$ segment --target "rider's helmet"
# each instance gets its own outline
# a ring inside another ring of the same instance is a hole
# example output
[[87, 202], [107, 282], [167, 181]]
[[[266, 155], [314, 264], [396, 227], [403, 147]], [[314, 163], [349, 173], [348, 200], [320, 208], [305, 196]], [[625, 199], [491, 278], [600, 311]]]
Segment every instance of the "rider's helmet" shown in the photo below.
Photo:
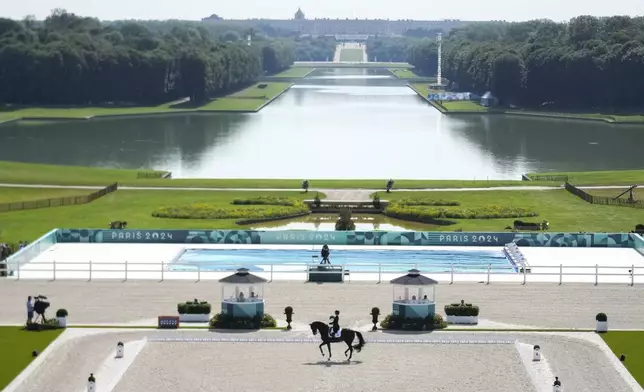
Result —
[[336, 316], [340, 314], [339, 310], [335, 310], [335, 314]]

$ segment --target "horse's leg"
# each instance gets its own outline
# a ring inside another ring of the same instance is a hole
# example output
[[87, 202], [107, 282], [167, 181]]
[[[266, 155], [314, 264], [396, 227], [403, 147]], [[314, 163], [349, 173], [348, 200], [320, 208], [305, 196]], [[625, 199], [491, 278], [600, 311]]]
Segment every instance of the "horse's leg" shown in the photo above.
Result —
[[325, 355], [323, 351], [322, 346], [324, 346], [326, 343], [324, 342], [320, 344], [319, 347], [321, 353], [324, 358]]
[[329, 353], [328, 360], [330, 361], [332, 356], [331, 349], [331, 343], [329, 342], [328, 341], [327, 345]]

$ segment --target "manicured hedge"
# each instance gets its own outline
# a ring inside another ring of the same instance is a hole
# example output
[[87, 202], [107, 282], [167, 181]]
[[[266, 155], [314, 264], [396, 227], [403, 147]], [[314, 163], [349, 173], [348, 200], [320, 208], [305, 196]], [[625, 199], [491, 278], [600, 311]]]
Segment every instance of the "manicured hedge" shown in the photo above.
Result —
[[421, 319], [404, 318], [400, 316], [396, 316], [389, 314], [381, 321], [380, 325], [383, 329], [396, 330], [412, 330], [416, 331], [423, 330], [429, 330], [442, 329], [447, 327], [447, 323], [443, 319], [441, 315], [435, 313], [433, 317], [428, 317]]
[[461, 204], [460, 202], [456, 201], [434, 200], [432, 199], [403, 199], [394, 203], [407, 206], [460, 206]]
[[236, 208], [222, 208], [221, 205], [205, 204], [194, 204], [165, 207], [160, 208], [152, 212], [152, 216], [162, 218], [187, 219], [244, 219], [248, 220], [255, 219], [265, 219], [286, 217], [310, 212], [308, 208], [304, 203], [300, 202], [291, 206], [281, 205], [268, 205], [260, 207]]
[[288, 206], [300, 206], [305, 204], [298, 199], [285, 197], [279, 197], [264, 196], [260, 197], [246, 199], [236, 199], [230, 204], [237, 205], [265, 205]]
[[199, 301], [195, 300], [193, 301], [188, 301], [184, 303], [180, 303], [176, 306], [179, 314], [211, 314], [211, 304], [205, 301]]
[[457, 304], [450, 304], [445, 306], [445, 311], [446, 315], [451, 316], [479, 316], [479, 307], [471, 304], [463, 304], [465, 305]]
[[241, 318], [219, 313], [212, 317], [209, 324], [211, 328], [224, 329], [250, 329], [271, 328], [275, 328], [277, 325], [276, 320], [270, 315], [265, 313], [262, 319], [258, 316], [251, 318]]
[[412, 206], [396, 203], [391, 203], [385, 211], [386, 215], [397, 218], [437, 224], [441, 224], [434, 222], [446, 219], [495, 219], [506, 218], [529, 217], [538, 216], [538, 213], [530, 211], [524, 208], [492, 205], [484, 207], [468, 209], [464, 208], [434, 208], [422, 206]]

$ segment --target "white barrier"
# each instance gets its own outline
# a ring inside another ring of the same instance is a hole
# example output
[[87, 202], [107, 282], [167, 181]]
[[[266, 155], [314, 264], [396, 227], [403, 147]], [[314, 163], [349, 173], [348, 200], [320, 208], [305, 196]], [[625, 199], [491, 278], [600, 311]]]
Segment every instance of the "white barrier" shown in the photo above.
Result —
[[[483, 282], [489, 285], [492, 281], [501, 282], [527, 282], [528, 278], [532, 283], [545, 282], [563, 284], [565, 276], [568, 283], [589, 283], [600, 284], [600, 276], [602, 283], [623, 283], [631, 285], [644, 283], [644, 268], [641, 274], [634, 265], [628, 266], [591, 265], [587, 266], [542, 265], [532, 266], [531, 273], [517, 273], [507, 266], [442, 263], [428, 265], [395, 263], [387, 264], [349, 264], [339, 265], [347, 274], [345, 281], [357, 280], [382, 282], [399, 276], [412, 268], [419, 269], [421, 274], [428, 275], [440, 281], [452, 283], [459, 282]], [[87, 263], [58, 261], [30, 263], [23, 265], [8, 265], [8, 269], [17, 271], [8, 279], [87, 280], [161, 280], [217, 280], [234, 273], [244, 265], [237, 265], [221, 270], [202, 269], [198, 264], [188, 264], [156, 262], [109, 262], [93, 263], [90, 259]], [[305, 281], [309, 267], [315, 267], [320, 264], [270, 264], [262, 265], [263, 271], [250, 271], [271, 281], [275, 279]], [[316, 273], [338, 273], [330, 271], [316, 271]], [[426, 266], [432, 270], [423, 270]]]

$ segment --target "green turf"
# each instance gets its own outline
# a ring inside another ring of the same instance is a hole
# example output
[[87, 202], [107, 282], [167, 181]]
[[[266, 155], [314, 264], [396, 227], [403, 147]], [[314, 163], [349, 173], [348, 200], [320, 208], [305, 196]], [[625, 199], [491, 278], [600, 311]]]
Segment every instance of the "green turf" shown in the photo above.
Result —
[[67, 197], [72, 196], [83, 196], [93, 192], [92, 190], [74, 189], [65, 189], [47, 188], [43, 189], [33, 188], [20, 188], [2, 187], [0, 190], [0, 204], [7, 203], [13, 203], [31, 201], [46, 199]]
[[281, 78], [302, 78], [306, 76], [314, 70], [314, 68], [304, 67], [292, 67], [271, 77]]
[[[547, 190], [545, 191], [495, 191], [445, 192], [394, 192], [382, 197], [393, 201], [408, 198], [422, 198], [435, 200], [458, 201], [462, 205], [458, 207], [441, 207], [448, 209], [452, 208], [463, 209], [497, 205], [511, 207], [520, 207], [539, 213], [539, 216], [525, 219], [531, 221], [548, 220], [551, 232], [577, 232], [581, 231], [596, 232], [629, 232], [636, 224], [644, 222], [644, 209], [634, 209], [614, 206], [594, 205], [588, 203], [564, 190]], [[513, 219], [509, 217], [504, 219], [451, 219], [458, 223], [450, 226], [436, 227], [435, 230], [453, 231], [459, 229], [466, 231], [481, 231], [502, 232], [506, 226], [512, 226]]]
[[181, 103], [171, 102], [156, 106], [116, 107], [84, 107], [62, 108], [27, 108], [10, 111], [0, 111], [0, 122], [20, 118], [86, 118], [96, 116], [116, 116], [121, 115], [171, 113], [181, 113], [211, 111], [256, 111], [271, 99], [278, 95], [291, 86], [291, 83], [269, 82], [265, 89], [259, 89], [257, 84], [227, 96], [215, 99], [202, 106], [194, 107], [189, 102]]
[[529, 173], [528, 176], [568, 176], [568, 180], [571, 184], [578, 185], [631, 185], [640, 184], [644, 185], [644, 170], [621, 170], [619, 171], [601, 171], [579, 172], [557, 172], [535, 173]]
[[36, 332], [30, 331], [23, 331], [21, 327], [0, 327], [0, 390], [2, 390], [32, 362], [32, 351], [36, 350], [40, 353], [54, 340], [61, 334], [63, 330], [56, 330]]
[[624, 364], [631, 374], [641, 386], [644, 386], [644, 331], [610, 331], [600, 335], [618, 358], [621, 354], [625, 354], [626, 358]]
[[506, 109], [505, 112], [509, 114], [541, 116], [560, 118], [581, 119], [602, 120], [614, 123], [644, 123], [644, 115], [641, 111], [629, 113], [630, 112], [622, 112], [614, 113], [610, 111], [589, 112], [587, 111], [573, 111], [565, 112], [555, 111], [557, 112], [535, 109], [529, 108], [531, 109]]
[[481, 106], [478, 102], [470, 101], [443, 101], [439, 103], [450, 113], [463, 112], [486, 112], [489, 110], [485, 107]]
[[347, 48], [345, 49], [341, 49], [340, 54], [340, 61], [353, 62], [361, 62], [365, 61], [363, 48], [358, 49], [354, 48]]
[[262, 207], [254, 205], [231, 205], [233, 199], [247, 199], [260, 196], [293, 197], [300, 199], [313, 198], [312, 193], [306, 194], [299, 192], [243, 192], [227, 191], [223, 192], [201, 191], [154, 191], [142, 190], [124, 191], [120, 190], [87, 204], [8, 212], [0, 213], [0, 242], [16, 243], [23, 240], [32, 241], [54, 228], [105, 228], [108, 222], [116, 220], [127, 221], [131, 229], [226, 229], [247, 228], [247, 226], [237, 226], [234, 219], [211, 220], [201, 219], [168, 219], [152, 217], [151, 212], [162, 207], [194, 203], [206, 203], [225, 209], [234, 209], [247, 208], [256, 209]]
[[390, 73], [391, 72], [398, 78], [408, 79], [409, 78], [415, 78], [420, 77], [414, 73], [411, 69], [399, 69], [393, 68], [395, 69], [390, 69]]

